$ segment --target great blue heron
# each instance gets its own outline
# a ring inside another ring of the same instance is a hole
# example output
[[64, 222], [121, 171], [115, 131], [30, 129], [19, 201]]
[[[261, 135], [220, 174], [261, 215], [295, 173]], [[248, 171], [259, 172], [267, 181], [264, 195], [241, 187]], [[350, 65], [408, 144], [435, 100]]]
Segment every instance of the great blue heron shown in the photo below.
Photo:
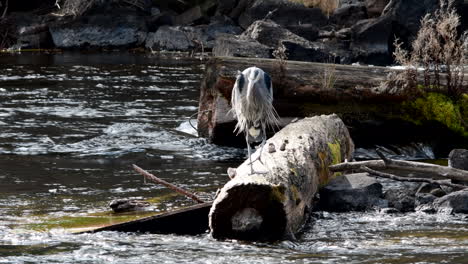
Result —
[[237, 120], [235, 130], [238, 134], [244, 131], [247, 144], [251, 170], [251, 174], [258, 173], [253, 170], [252, 156], [250, 143], [262, 141], [260, 153], [257, 159], [261, 162], [260, 157], [266, 141], [266, 126], [273, 128], [278, 127], [279, 121], [279, 117], [272, 104], [273, 100], [273, 90], [270, 76], [261, 69], [256, 67], [249, 67], [242, 72], [238, 71], [237, 77], [232, 92], [231, 102], [233, 114]]

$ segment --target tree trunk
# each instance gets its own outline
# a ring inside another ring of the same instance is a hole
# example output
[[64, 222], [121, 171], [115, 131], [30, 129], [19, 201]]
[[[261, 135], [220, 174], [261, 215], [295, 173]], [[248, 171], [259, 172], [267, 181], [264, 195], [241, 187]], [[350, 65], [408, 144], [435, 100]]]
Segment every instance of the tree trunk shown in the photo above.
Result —
[[[267, 173], [250, 175], [250, 167], [248, 159], [236, 169], [234, 178], [223, 187], [214, 202], [210, 211], [209, 220], [212, 235], [216, 238], [228, 238], [248, 240], [276, 240], [289, 237], [297, 232], [304, 223], [305, 217], [312, 204], [312, 200], [319, 186], [326, 184], [333, 175], [328, 169], [329, 165], [338, 163], [346, 159], [350, 159], [354, 149], [354, 145], [344, 124], [337, 115], [330, 115], [308, 118], [292, 123], [284, 128], [267, 141], [261, 156], [262, 164], [259, 160], [253, 163], [255, 171], [262, 171]], [[253, 154], [254, 158], [259, 155], [260, 149]]]

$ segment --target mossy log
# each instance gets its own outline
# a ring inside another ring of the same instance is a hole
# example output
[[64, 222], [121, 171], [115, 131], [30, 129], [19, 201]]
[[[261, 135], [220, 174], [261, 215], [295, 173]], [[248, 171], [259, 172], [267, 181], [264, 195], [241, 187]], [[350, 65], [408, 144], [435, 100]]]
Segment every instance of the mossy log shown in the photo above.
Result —
[[[198, 129], [199, 135], [208, 139], [213, 143], [221, 145], [240, 146], [245, 145], [243, 135], [237, 136], [233, 132], [236, 121], [229, 112], [230, 106], [231, 91], [234, 84], [237, 71], [252, 66], [260, 67], [272, 76], [274, 95], [274, 106], [282, 120], [283, 126], [296, 117], [305, 117], [315, 115], [337, 113], [348, 126], [353, 127], [353, 139], [358, 142], [370, 137], [359, 138], [354, 134], [365, 134], [370, 131], [368, 125], [376, 123], [392, 124], [381, 130], [395, 129], [390, 133], [394, 137], [408, 138], [408, 133], [401, 135], [397, 134], [403, 130], [410, 131], [417, 137], [428, 134], [428, 128], [415, 129], [405, 129], [409, 126], [424, 124], [433, 125], [433, 121], [441, 123], [442, 130], [449, 130], [457, 127], [423, 115], [421, 109], [414, 109], [412, 94], [404, 90], [393, 87], [388, 82], [388, 74], [399, 72], [400, 70], [385, 67], [342, 65], [292, 61], [281, 61], [272, 59], [221, 57], [216, 57], [207, 62], [205, 75], [201, 85], [201, 93], [199, 102]], [[459, 113], [447, 113], [447, 115], [456, 116]], [[427, 131], [421, 134], [417, 131]], [[421, 78], [420, 83], [425, 83]], [[434, 131], [431, 126], [429, 130]]]
[[[265, 148], [261, 154], [261, 161], [253, 161], [254, 170], [264, 172], [251, 175], [248, 159], [235, 170], [229, 173], [234, 176], [221, 190], [212, 205], [209, 216], [209, 222], [212, 236], [219, 239], [228, 238], [247, 240], [277, 240], [293, 236], [303, 224], [308, 211], [311, 207], [313, 198], [319, 187], [327, 183], [334, 174], [327, 167], [351, 158], [354, 149], [354, 145], [346, 127], [337, 115], [324, 115], [303, 119], [288, 125], [267, 141]], [[261, 153], [258, 149], [252, 156], [256, 157]]]

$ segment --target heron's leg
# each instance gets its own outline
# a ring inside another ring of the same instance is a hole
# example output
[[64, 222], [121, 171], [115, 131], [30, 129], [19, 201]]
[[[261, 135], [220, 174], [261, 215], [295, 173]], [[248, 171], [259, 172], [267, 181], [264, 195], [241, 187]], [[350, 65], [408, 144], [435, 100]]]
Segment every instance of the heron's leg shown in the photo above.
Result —
[[263, 133], [262, 138], [262, 142], [260, 146], [260, 150], [259, 155], [253, 160], [254, 161], [250, 160], [250, 163], [254, 162], [258, 160], [261, 164], [264, 164], [262, 160], [261, 161], [261, 157], [263, 150], [263, 149], [266, 143], [266, 126], [264, 125], [262, 125], [262, 131]]
[[251, 174], [254, 174], [253, 165], [251, 154], [252, 154], [251, 151], [251, 150], [248, 138], [248, 133], [246, 133], [246, 142], [248, 150], [248, 155], [250, 163], [249, 162], [251, 169]]

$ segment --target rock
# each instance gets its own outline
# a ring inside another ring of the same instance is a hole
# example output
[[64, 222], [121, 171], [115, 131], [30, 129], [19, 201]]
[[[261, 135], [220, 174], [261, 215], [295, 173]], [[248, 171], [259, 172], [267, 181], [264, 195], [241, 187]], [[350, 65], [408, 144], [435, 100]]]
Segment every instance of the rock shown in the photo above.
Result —
[[468, 170], [468, 150], [464, 149], [453, 149], [449, 154], [448, 160], [448, 164], [450, 167], [464, 170]]
[[249, 1], [244, 10], [240, 15], [238, 19], [238, 23], [242, 28], [247, 29], [252, 23], [265, 17], [270, 11], [274, 11], [276, 9], [275, 13], [270, 18], [277, 23], [283, 26], [303, 24], [312, 24], [318, 26], [322, 26], [327, 24], [327, 19], [320, 9], [316, 8], [308, 8], [301, 4], [286, 0], [255, 0], [253, 1]]
[[352, 38], [351, 48], [355, 56], [357, 61], [365, 64], [380, 65], [388, 65], [393, 60], [389, 44], [393, 42], [391, 40], [392, 36], [392, 20], [390, 16], [387, 16], [383, 18], [377, 18], [362, 20], [355, 24], [352, 28], [353, 35]]
[[422, 183], [418, 188], [416, 192], [416, 194], [430, 193], [432, 190], [440, 188], [440, 186], [439, 184], [431, 183]]
[[217, 38], [213, 50], [213, 55], [216, 56], [248, 57], [267, 58], [272, 58], [273, 49], [254, 40], [242, 38], [239, 36], [225, 34], [227, 35], [222, 35]]
[[175, 21], [174, 21], [176, 25], [188, 25], [204, 17], [201, 9], [200, 6], [197, 5], [189, 9], [183, 13], [175, 17]]
[[252, 39], [257, 41], [260, 43], [273, 48], [277, 48], [281, 41], [287, 41], [300, 44], [300, 45], [304, 46], [309, 44], [309, 41], [293, 33], [289, 30], [283, 27], [271, 20], [257, 20], [242, 33], [242, 37]]
[[134, 14], [129, 14], [125, 15], [116, 13], [115, 15], [107, 14], [94, 15], [84, 16], [77, 20], [65, 25], [58, 25], [50, 28], [50, 32], [55, 46], [62, 48], [93, 47], [120, 47], [137, 46], [142, 44], [146, 37], [146, 24], [143, 18]]
[[434, 195], [429, 193], [417, 193], [415, 196], [415, 206], [417, 207], [423, 205], [432, 204], [433, 201], [438, 198]]
[[230, 19], [221, 17], [215, 17], [209, 25], [202, 25], [193, 27], [189, 26], [182, 27], [180, 26], [162, 26], [154, 33], [149, 33], [146, 42], [145, 47], [149, 49], [156, 50], [183, 51], [189, 51], [197, 48], [207, 50], [213, 49], [217, 37], [223, 34], [241, 34], [242, 29], [234, 24]]
[[145, 43], [145, 47], [152, 50], [178, 51], [185, 51], [192, 50], [197, 46], [193, 39], [192, 33], [189, 32], [182, 27], [176, 26], [161, 26], [157, 31], [153, 33], [149, 33]]
[[368, 18], [368, 16], [366, 8], [364, 4], [356, 4], [354, 5], [346, 5], [336, 9], [333, 13], [330, 18], [330, 21], [334, 24], [338, 25], [342, 27], [350, 27], [358, 22], [358, 21], [363, 20]]
[[299, 44], [294, 42], [286, 41], [282, 41], [281, 44], [289, 60], [328, 63], [333, 61], [334, 62], [339, 62], [340, 60], [339, 56], [331, 51], [327, 50], [327, 47], [321, 43], [315, 42], [317, 43], [309, 43], [305, 46]]
[[386, 205], [385, 201], [381, 199], [382, 193], [382, 185], [373, 178], [369, 177], [367, 173], [358, 173], [335, 177], [328, 185], [322, 188], [320, 192], [320, 200], [317, 207], [322, 210], [343, 212], [350, 211], [362, 211], [371, 209], [375, 207], [385, 207]]
[[367, 9], [367, 13], [369, 16], [370, 17], [377, 17], [381, 15], [384, 9], [390, 1], [391, 0], [366, 0], [365, 3], [365, 5]]
[[406, 188], [402, 188], [404, 189], [390, 189], [385, 192], [384, 197], [388, 202], [389, 206], [395, 208], [401, 212], [407, 212], [414, 211], [415, 206], [415, 202], [414, 191], [410, 189]]
[[133, 211], [144, 209], [142, 208], [147, 207], [150, 205], [148, 202], [135, 200], [123, 199], [115, 199], [117, 200], [113, 200], [109, 203], [109, 207], [116, 213]]
[[395, 208], [388, 207], [386, 208], [379, 209], [381, 210], [378, 212], [385, 214], [396, 214], [401, 213], [400, 211]]
[[311, 41], [315, 41], [318, 39], [319, 33], [319, 28], [316, 26], [312, 24], [300, 24], [298, 25], [287, 25], [289, 26], [285, 27], [293, 33], [307, 40]]
[[446, 213], [450, 214], [455, 213], [461, 213], [468, 214], [468, 189], [463, 190], [454, 192], [437, 199], [433, 202], [434, 209], [440, 213]]
[[431, 189], [430, 194], [431, 194], [437, 197], [441, 197], [447, 194], [444, 190], [440, 188], [437, 188], [432, 190]]
[[439, 0], [391, 0], [383, 12], [381, 17], [390, 17], [392, 21], [393, 33], [404, 42], [408, 43], [411, 38], [415, 37], [420, 27], [420, 21], [422, 17], [428, 13], [434, 12], [439, 6]]

